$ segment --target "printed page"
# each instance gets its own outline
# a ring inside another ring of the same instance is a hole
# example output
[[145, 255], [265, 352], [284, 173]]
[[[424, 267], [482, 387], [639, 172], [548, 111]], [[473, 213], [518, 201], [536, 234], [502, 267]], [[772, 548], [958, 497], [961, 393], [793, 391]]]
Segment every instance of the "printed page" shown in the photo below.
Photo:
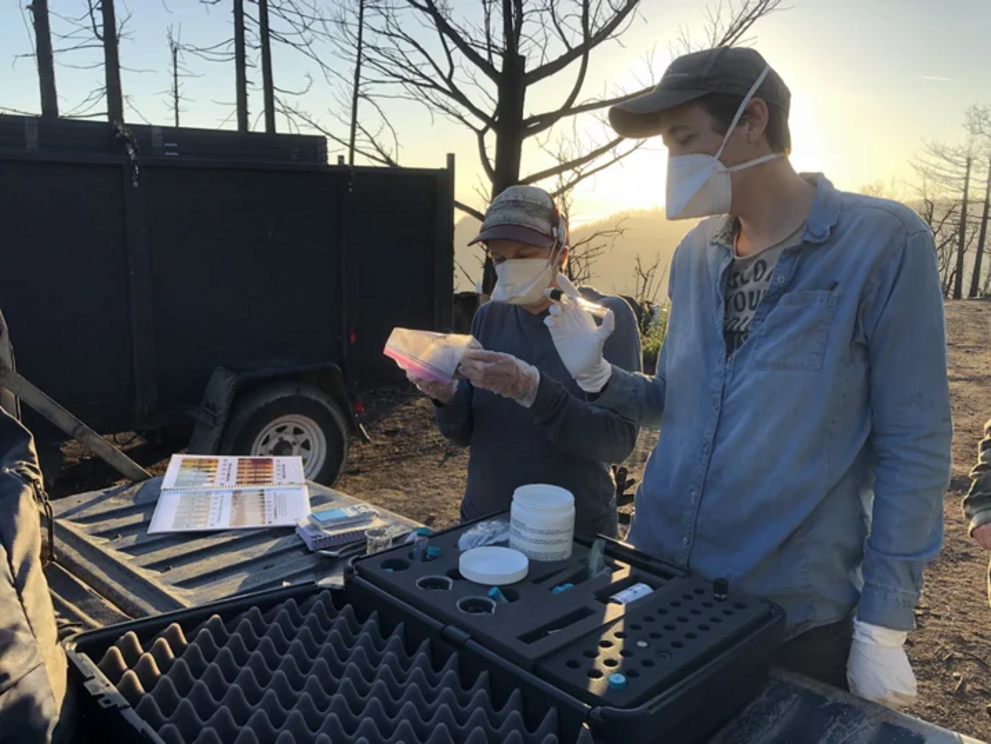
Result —
[[250, 457], [173, 455], [160, 490], [164, 491], [202, 491], [256, 489], [305, 486], [302, 458], [298, 457]]
[[310, 511], [306, 486], [298, 488], [263, 489], [250, 489], [231, 491], [162, 491], [149, 527], [148, 534], [276, 527], [294, 527], [299, 520], [306, 518]]

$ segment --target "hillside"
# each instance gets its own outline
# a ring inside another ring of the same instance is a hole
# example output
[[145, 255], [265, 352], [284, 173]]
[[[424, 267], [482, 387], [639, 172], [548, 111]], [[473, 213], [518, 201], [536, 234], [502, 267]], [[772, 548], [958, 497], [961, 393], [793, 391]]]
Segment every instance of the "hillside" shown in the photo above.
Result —
[[[593, 277], [591, 284], [601, 291], [611, 293], [626, 293], [632, 289], [636, 255], [640, 255], [644, 262], [649, 264], [655, 256], [661, 256], [661, 265], [666, 269], [680, 240], [695, 223], [694, 221], [667, 221], [662, 209], [619, 213], [601, 221], [584, 225], [573, 231], [572, 242], [576, 243], [600, 229], [611, 228], [621, 222], [624, 229], [624, 235], [616, 239], [614, 245], [603, 254], [593, 266]], [[466, 247], [467, 243], [478, 234], [479, 222], [472, 217], [462, 217], [455, 225], [455, 259], [476, 282], [479, 277], [483, 253], [479, 246]], [[455, 268], [456, 291], [468, 291], [474, 286], [458, 267]]]

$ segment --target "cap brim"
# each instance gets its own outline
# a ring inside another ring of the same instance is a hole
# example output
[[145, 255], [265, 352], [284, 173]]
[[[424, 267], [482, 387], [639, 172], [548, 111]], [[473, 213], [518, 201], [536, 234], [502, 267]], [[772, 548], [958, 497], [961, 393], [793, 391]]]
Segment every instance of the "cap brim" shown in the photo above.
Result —
[[614, 130], [623, 137], [634, 139], [641, 139], [661, 134], [659, 114], [663, 112], [707, 95], [711, 91], [699, 90], [656, 90], [612, 107], [609, 111], [610, 122]]
[[508, 225], [496, 225], [483, 229], [476, 238], [470, 241], [468, 245], [495, 240], [507, 240], [519, 242], [542, 248], [552, 248], [555, 242], [553, 237], [547, 236], [535, 230], [519, 225]]

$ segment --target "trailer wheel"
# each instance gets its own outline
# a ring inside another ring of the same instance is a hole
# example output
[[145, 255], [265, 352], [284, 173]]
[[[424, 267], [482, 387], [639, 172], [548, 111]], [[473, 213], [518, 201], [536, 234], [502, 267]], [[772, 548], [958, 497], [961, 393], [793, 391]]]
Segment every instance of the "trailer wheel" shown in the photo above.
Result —
[[343, 469], [347, 458], [348, 438], [346, 421], [336, 402], [326, 393], [312, 385], [296, 382], [286, 382], [270, 385], [251, 393], [236, 403], [227, 424], [221, 445], [221, 453], [226, 454], [261, 456], [301, 456], [306, 478], [325, 485], [333, 485]]

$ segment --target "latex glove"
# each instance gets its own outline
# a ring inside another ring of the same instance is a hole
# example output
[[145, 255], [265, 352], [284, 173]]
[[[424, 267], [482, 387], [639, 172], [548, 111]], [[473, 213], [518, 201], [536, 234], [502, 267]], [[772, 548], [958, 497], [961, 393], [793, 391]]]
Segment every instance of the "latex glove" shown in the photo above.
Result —
[[540, 380], [539, 371], [533, 366], [508, 354], [481, 350], [467, 349], [464, 354], [459, 368], [464, 376], [476, 387], [514, 400], [525, 408], [530, 408], [535, 400]]
[[[544, 321], [549, 330], [554, 344], [562, 361], [581, 389], [588, 393], [599, 393], [606, 385], [611, 377], [612, 367], [603, 357], [603, 350], [606, 341], [615, 328], [615, 315], [609, 310], [598, 327], [593, 316], [576, 304], [565, 301], [550, 306], [550, 316]], [[572, 296], [577, 295], [577, 290], [562, 276], [557, 279], [566, 293]]]
[[907, 632], [890, 629], [855, 620], [853, 639], [848, 661], [847, 678], [851, 692], [865, 699], [896, 709], [907, 706], [915, 701], [917, 694], [917, 683], [904, 648]]
[[974, 540], [985, 550], [991, 550], [991, 523], [986, 523], [974, 529], [971, 534]]
[[437, 382], [417, 377], [407, 373], [407, 379], [411, 382], [423, 393], [433, 400], [446, 405], [453, 401], [457, 391], [457, 382], [453, 381], [446, 383]]

